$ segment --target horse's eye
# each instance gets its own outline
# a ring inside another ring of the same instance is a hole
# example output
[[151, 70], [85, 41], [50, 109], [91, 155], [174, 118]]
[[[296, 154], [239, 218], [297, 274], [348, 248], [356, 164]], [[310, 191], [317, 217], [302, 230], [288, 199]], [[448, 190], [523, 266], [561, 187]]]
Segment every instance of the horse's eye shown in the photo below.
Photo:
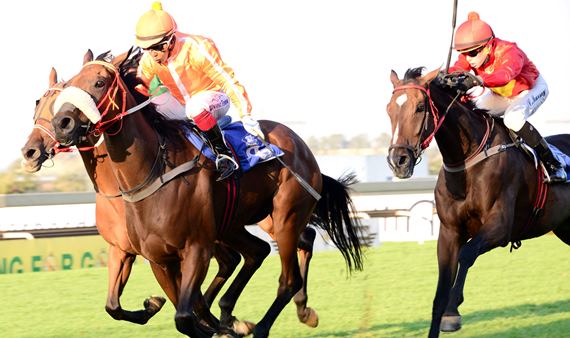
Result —
[[101, 88], [105, 86], [105, 81], [101, 80], [99, 80], [95, 83], [95, 87], [97, 88]]
[[416, 113], [421, 113], [425, 112], [425, 105], [422, 103], [421, 103], [417, 105], [416, 109]]
[[37, 100], [36, 101], [36, 106], [38, 106], [40, 101], [39, 99]]

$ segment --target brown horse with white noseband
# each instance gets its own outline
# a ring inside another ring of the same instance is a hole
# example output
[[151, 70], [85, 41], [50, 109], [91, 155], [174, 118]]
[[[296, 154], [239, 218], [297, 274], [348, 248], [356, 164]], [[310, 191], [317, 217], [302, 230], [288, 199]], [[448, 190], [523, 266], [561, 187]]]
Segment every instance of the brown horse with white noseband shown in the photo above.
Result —
[[[137, 190], [169, 170], [167, 163], [175, 165], [190, 163], [190, 169], [180, 174], [144, 199], [126, 204], [129, 237], [138, 251], [151, 261], [161, 265], [180, 264], [179, 287], [180, 292], [175, 320], [179, 331], [194, 336], [206, 336], [191, 314], [205, 305], [199, 289], [205, 275], [215, 242], [219, 241], [232, 247], [245, 257], [245, 264], [228, 291], [231, 295], [226, 299], [236, 299], [267, 253], [267, 244], [245, 230], [244, 225], [256, 223], [270, 216], [282, 264], [282, 272], [277, 297], [265, 316], [254, 329], [254, 337], [266, 337], [274, 321], [283, 308], [304, 285], [296, 255], [296, 249], [301, 235], [311, 217], [316, 217], [317, 224], [326, 230], [344, 256], [349, 267], [361, 268], [360, 244], [356, 232], [354, 220], [350, 218], [350, 201], [345, 184], [322, 175], [311, 152], [302, 140], [288, 128], [275, 122], [263, 121], [262, 127], [269, 140], [286, 152], [282, 160], [290, 166], [286, 168], [276, 161], [267, 162], [255, 167], [240, 179], [238, 208], [232, 222], [220, 232], [219, 225], [223, 217], [227, 191], [224, 181], [216, 183], [211, 161], [202, 159], [199, 151], [177, 135], [161, 135], [143, 114], [125, 115], [136, 103], [120, 77], [116, 67], [123, 60], [116, 60], [112, 63], [98, 62], [87, 63], [78, 75], [72, 78], [62, 94], [65, 99], [52, 123], [59, 141], [65, 144], [74, 144], [89, 132], [96, 130], [103, 131], [115, 175], [123, 192]], [[319, 202], [299, 183], [293, 171], [324, 197]], [[222, 324], [225, 318], [231, 318], [231, 309], [224, 308], [222, 303]], [[100, 107], [105, 107], [105, 112], [99, 113]]]

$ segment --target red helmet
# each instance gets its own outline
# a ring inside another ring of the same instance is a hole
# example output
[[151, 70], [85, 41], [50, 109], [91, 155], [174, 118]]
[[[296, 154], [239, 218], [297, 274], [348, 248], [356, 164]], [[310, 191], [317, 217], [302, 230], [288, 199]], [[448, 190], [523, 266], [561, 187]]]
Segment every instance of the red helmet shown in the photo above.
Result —
[[475, 12], [470, 12], [468, 15], [468, 20], [459, 26], [454, 37], [454, 49], [460, 52], [466, 52], [477, 48], [484, 45], [494, 37], [494, 33], [490, 26], [479, 18], [479, 14]]

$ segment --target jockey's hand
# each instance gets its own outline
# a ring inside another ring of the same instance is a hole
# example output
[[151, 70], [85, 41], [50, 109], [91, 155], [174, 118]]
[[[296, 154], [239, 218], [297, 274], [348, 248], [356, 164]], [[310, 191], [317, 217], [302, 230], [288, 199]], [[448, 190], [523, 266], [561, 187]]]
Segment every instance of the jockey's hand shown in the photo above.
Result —
[[466, 72], [461, 75], [460, 80], [460, 84], [459, 88], [464, 91], [466, 92], [473, 88], [474, 87], [481, 86], [483, 85], [483, 81], [481, 77], [473, 74], [469, 73]]
[[483, 81], [480, 77], [468, 72], [458, 72], [460, 71], [447, 74], [443, 74], [440, 76], [438, 76], [438, 81], [441, 86], [456, 89], [458, 92], [465, 93], [469, 92], [472, 88], [483, 85]]
[[246, 115], [241, 118], [241, 120], [246, 131], [251, 134], [255, 136], [257, 136], [263, 140], [265, 140], [264, 134], [263, 133], [257, 120], [256, 120], [252, 117], [250, 115]]

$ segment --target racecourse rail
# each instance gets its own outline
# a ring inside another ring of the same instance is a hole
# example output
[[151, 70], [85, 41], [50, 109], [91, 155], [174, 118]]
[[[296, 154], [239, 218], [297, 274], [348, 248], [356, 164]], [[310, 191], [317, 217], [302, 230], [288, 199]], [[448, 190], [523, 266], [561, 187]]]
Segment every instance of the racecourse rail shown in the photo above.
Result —
[[[405, 231], [410, 232], [410, 220], [412, 216], [412, 209], [417, 205], [425, 202], [429, 204], [432, 217], [430, 221], [431, 227], [426, 239], [432, 238], [438, 229], [434, 230], [433, 213], [433, 193], [436, 181], [434, 177], [399, 181], [372, 182], [358, 183], [351, 186], [351, 195], [361, 218], [372, 219], [383, 219], [385, 223], [377, 226], [380, 230], [375, 232], [377, 238], [381, 229], [386, 230], [392, 226], [385, 220], [389, 218], [396, 219], [402, 217], [405, 221]], [[91, 204], [95, 203], [95, 192], [78, 192], [76, 193], [35, 193], [0, 195], [0, 208], [66, 205]], [[97, 235], [97, 229], [93, 226], [89, 225], [84, 227], [69, 227], [42, 229], [24, 230], [15, 229], [11, 231], [5, 228], [0, 229], [0, 239], [22, 239], [92, 235]], [[400, 200], [399, 204], [393, 204], [396, 199]]]

